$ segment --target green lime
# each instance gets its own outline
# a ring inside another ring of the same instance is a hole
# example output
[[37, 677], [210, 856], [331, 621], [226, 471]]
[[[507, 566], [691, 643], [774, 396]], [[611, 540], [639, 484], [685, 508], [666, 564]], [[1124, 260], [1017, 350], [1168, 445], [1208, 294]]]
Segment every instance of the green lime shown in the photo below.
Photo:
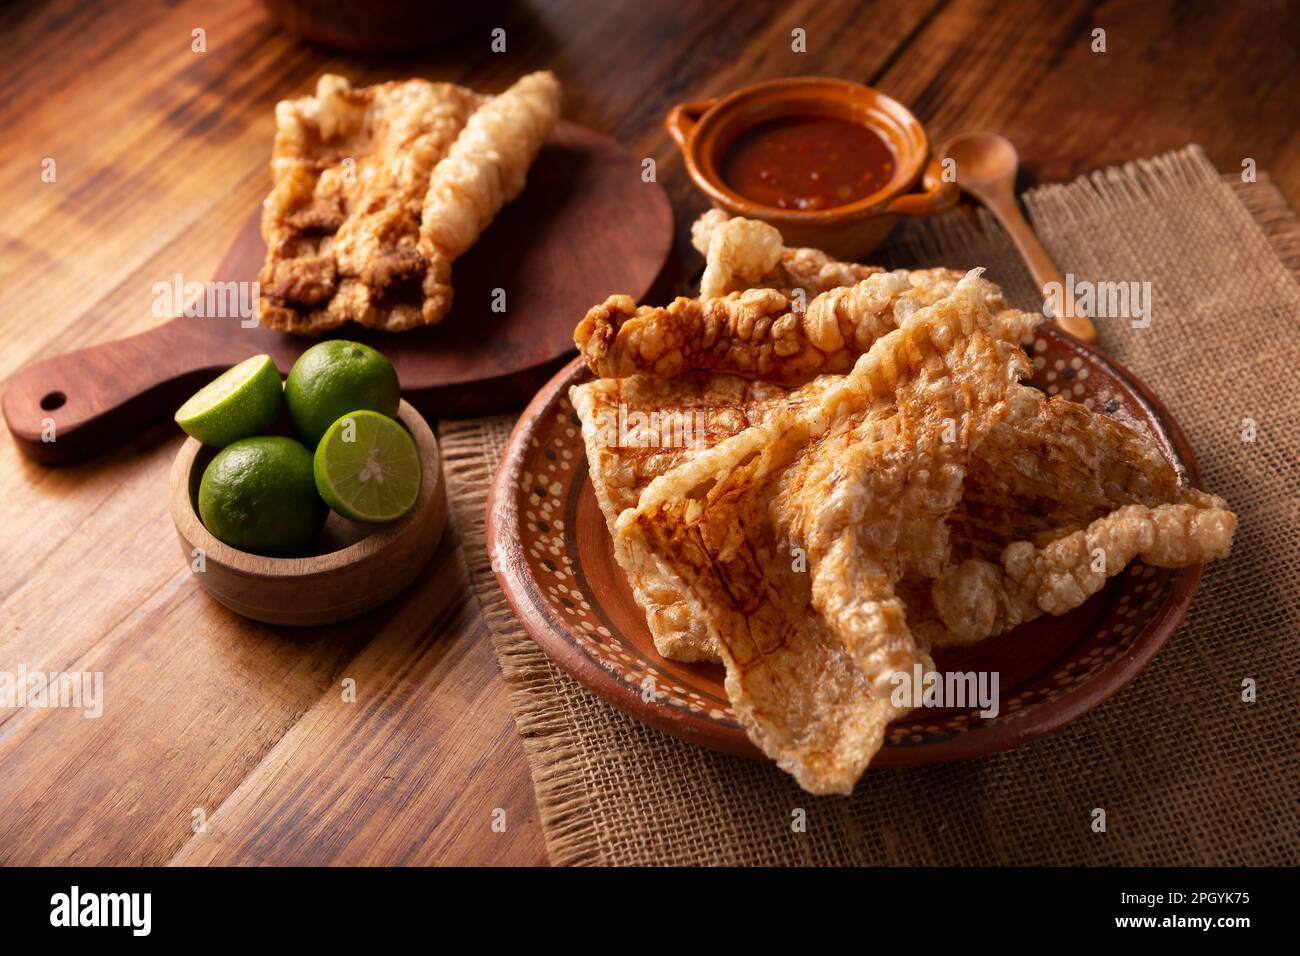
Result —
[[242, 550], [264, 553], [288, 553], [304, 549], [316, 537], [329, 513], [316, 490], [311, 453], [300, 443], [288, 437], [260, 436], [239, 440], [220, 451], [208, 465], [201, 480], [198, 497], [199, 512], [205, 526], [217, 539]]
[[180, 407], [174, 416], [175, 420], [185, 432], [204, 444], [221, 448], [239, 439], [260, 433], [272, 424], [279, 414], [282, 400], [282, 390], [279, 372], [271, 358], [264, 353], [242, 361], [199, 390]]
[[380, 352], [363, 344], [342, 340], [332, 340], [319, 343], [306, 350], [294, 364], [286, 380], [285, 395], [290, 419], [295, 430], [309, 447], [315, 447], [332, 423], [347, 413], [360, 410], [371, 410], [390, 417], [396, 415], [400, 399], [398, 379], [393, 366]]
[[318, 445], [314, 458], [315, 483], [321, 497], [340, 515], [358, 521], [376, 523], [395, 520], [409, 511], [419, 496], [422, 483], [422, 470], [418, 450], [414, 440], [401, 424], [391, 418], [371, 411], [362, 410], [345, 414], [331, 425]]

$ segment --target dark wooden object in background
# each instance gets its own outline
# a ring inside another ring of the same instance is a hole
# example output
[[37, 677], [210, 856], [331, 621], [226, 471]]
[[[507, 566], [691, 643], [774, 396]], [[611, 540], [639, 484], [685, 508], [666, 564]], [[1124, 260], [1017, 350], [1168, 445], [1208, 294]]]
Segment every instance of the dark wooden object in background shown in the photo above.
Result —
[[[565, 85], [565, 118], [611, 135], [639, 157], [653, 157], [675, 209], [683, 275], [700, 267], [686, 239], [690, 222], [706, 205], [690, 186], [661, 120], [673, 103], [713, 96], [760, 77], [815, 73], [865, 81], [910, 106], [938, 143], [961, 131], [995, 128], [1015, 143], [1024, 162], [1022, 184], [1061, 179], [1197, 141], [1225, 172], [1252, 158], [1294, 203], [1300, 196], [1300, 103], [1294, 95], [1300, 10], [1295, 4], [950, 0], [752, 2], [516, 3], [501, 18], [509, 38], [507, 54], [491, 54], [486, 34], [422, 57], [365, 59], [309, 47], [273, 27], [256, 3], [144, 2], [85, 10], [78, 0], [9, 6], [0, 15], [0, 122], [8, 144], [0, 160], [0, 376], [49, 356], [151, 327], [152, 285], [175, 275], [205, 281], [267, 190], [274, 101], [307, 91], [322, 70], [343, 72], [359, 83], [420, 74], [496, 91], [527, 70], [552, 67]], [[413, 588], [391, 605], [350, 624], [303, 633], [252, 624], [229, 614], [195, 587], [177, 551], [166, 503], [167, 471], [181, 438], [154, 433], [84, 465], [52, 471], [23, 459], [7, 437], [0, 437], [0, 568], [0, 669], [104, 670], [108, 701], [98, 721], [67, 710], [0, 710], [0, 862], [7, 863], [542, 863], [545, 853], [528, 775], [496, 664], [452, 534]], [[806, 30], [808, 53], [791, 52], [790, 31]], [[357, 679], [357, 702], [343, 701], [339, 681]], [[205, 29], [207, 53], [191, 53], [192, 30]], [[1106, 29], [1107, 53], [1091, 52], [1094, 28]], [[493, 809], [506, 811], [506, 832], [491, 831]], [[56, 161], [56, 182], [40, 179], [45, 158]], [[191, 831], [196, 809], [204, 812], [205, 832]]]

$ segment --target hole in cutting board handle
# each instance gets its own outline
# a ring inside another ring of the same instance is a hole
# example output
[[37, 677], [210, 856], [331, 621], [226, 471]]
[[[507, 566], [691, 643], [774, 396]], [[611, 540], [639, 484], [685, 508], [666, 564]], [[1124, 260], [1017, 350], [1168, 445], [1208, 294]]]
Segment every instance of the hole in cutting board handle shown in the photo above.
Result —
[[42, 397], [39, 404], [42, 410], [49, 411], [53, 411], [63, 406], [67, 400], [66, 394], [61, 391], [52, 391]]

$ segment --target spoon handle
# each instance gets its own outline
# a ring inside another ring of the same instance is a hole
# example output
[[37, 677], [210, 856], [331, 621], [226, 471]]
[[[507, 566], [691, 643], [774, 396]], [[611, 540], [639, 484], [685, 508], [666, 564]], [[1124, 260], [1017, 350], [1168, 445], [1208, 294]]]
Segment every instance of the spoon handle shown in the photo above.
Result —
[[1069, 334], [1085, 342], [1096, 342], [1096, 330], [1089, 317], [1078, 314], [1071, 294], [1060, 272], [1020, 211], [1015, 199], [1011, 192], [999, 192], [982, 197], [986, 205], [1008, 233], [1041, 291], [1054, 282], [1061, 291], [1059, 300], [1063, 306], [1062, 315], [1053, 316], [1054, 321]]

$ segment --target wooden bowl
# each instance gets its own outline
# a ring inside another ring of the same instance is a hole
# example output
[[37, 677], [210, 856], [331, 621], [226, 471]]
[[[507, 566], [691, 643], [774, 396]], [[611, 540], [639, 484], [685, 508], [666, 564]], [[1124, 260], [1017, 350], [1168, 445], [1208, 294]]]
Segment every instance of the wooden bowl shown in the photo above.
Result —
[[[661, 658], [614, 555], [608, 529], [591, 487], [578, 420], [567, 395], [569, 387], [590, 377], [580, 359], [571, 363], [535, 398], [516, 426], [494, 481], [487, 516], [488, 542], [498, 580], [525, 629], [557, 664], [603, 698], [654, 727], [697, 744], [728, 753], [763, 759], [735, 719], [723, 685], [724, 668], [716, 664], [681, 664]], [[888, 727], [885, 745], [870, 765], [874, 768], [935, 764], [1010, 749], [1065, 725], [1115, 694], [1153, 658], [1184, 618], [1201, 575], [1201, 565], [1171, 571], [1135, 563], [1110, 580], [1104, 590], [1065, 616], [1043, 616], [1008, 633], [968, 646], [934, 650], [937, 671], [995, 671], [1000, 674], [999, 715], [985, 720], [974, 709], [918, 710]], [[1194, 485], [1199, 481], [1192, 453], [1180, 429], [1141, 383], [1096, 352], [1052, 327], [1042, 326], [1027, 346], [1034, 358], [1034, 384], [1050, 394], [1062, 394], [1145, 432]], [[645, 693], [646, 678], [653, 678], [653, 695]]]
[[216, 539], [204, 526], [197, 512], [197, 495], [203, 472], [217, 451], [188, 438], [175, 459], [170, 476], [170, 506], [183, 554], [200, 585], [221, 603], [242, 616], [269, 623], [296, 626], [319, 625], [352, 618], [383, 604], [408, 586], [430, 560], [440, 540], [446, 521], [446, 495], [437, 440], [427, 423], [406, 401], [402, 401], [397, 416], [415, 439], [423, 466], [423, 486], [414, 508], [398, 521], [383, 525], [369, 525], [350, 521], [332, 512], [309, 554], [298, 557], [269, 557], [238, 550]]
[[[900, 216], [924, 217], [951, 209], [959, 199], [956, 184], [943, 181], [939, 159], [931, 156], [928, 138], [919, 121], [901, 104], [877, 90], [842, 80], [814, 77], [796, 77], [756, 83], [720, 98], [679, 104], [666, 117], [665, 126], [681, 150], [689, 175], [715, 206], [733, 215], [762, 220], [779, 228], [787, 246], [812, 246], [846, 261], [861, 261], [884, 240]], [[761, 122], [788, 116], [821, 116], [845, 120], [871, 128], [889, 143], [897, 159], [893, 177], [882, 189], [857, 201], [823, 210], [794, 210], [762, 205], [737, 193], [724, 182], [719, 171], [724, 155], [741, 134]]]

